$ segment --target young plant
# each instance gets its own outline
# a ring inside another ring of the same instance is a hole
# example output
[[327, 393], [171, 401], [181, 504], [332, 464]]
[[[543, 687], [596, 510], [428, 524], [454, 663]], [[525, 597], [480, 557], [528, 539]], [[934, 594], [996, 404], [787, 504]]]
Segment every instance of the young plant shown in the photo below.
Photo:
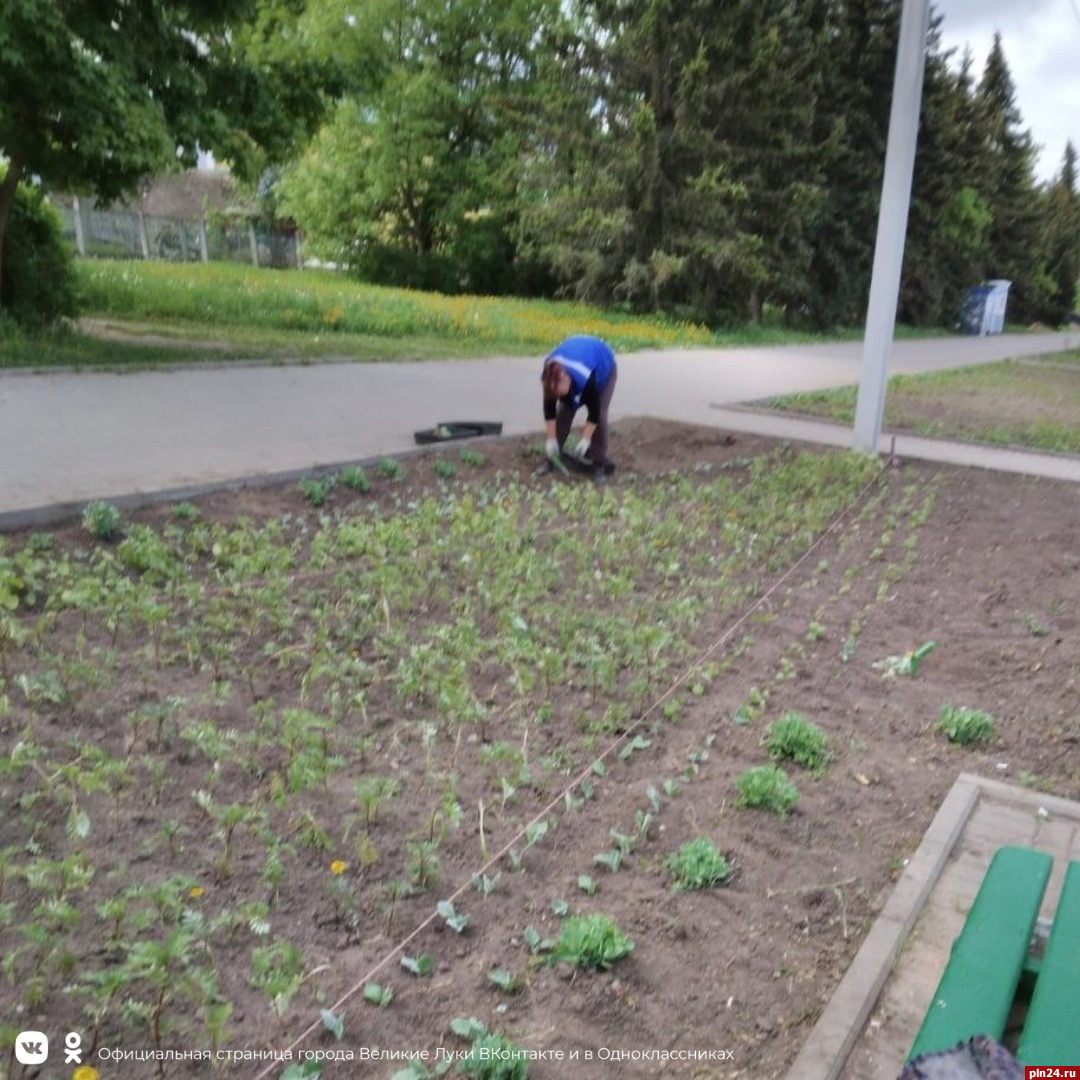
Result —
[[364, 1000], [374, 1005], [384, 1008], [388, 1007], [392, 1003], [394, 995], [391, 987], [371, 982], [365, 984], [362, 992]]
[[526, 1080], [528, 1073], [528, 1055], [508, 1038], [496, 1032], [489, 1032], [481, 1021], [474, 1018], [454, 1018], [449, 1026], [456, 1035], [471, 1041], [470, 1050], [459, 1058], [455, 1067], [456, 1073], [472, 1080]]
[[103, 500], [94, 500], [87, 504], [83, 513], [82, 520], [84, 529], [95, 539], [109, 541], [115, 538], [120, 530], [122, 518], [120, 510], [114, 505]]
[[487, 459], [486, 455], [479, 451], [467, 448], [461, 450], [460, 457], [462, 462], [474, 468], [482, 467], [486, 463]]
[[799, 799], [799, 792], [783, 770], [773, 764], [749, 768], [737, 778], [735, 784], [738, 791], [737, 805], [741, 808], [758, 808], [767, 810], [782, 818], [787, 816]]
[[459, 934], [463, 933], [469, 922], [469, 916], [456, 910], [452, 902], [445, 900], [438, 903], [436, 909], [438, 914], [444, 921], [446, 925]]
[[350, 465], [343, 468], [340, 473], [340, 478], [343, 485], [351, 490], [364, 494], [368, 493], [371, 488], [370, 480], [362, 467], [355, 465]]
[[418, 977], [422, 977], [428, 975], [434, 970], [435, 964], [434, 958], [429, 954], [420, 954], [415, 957], [404, 955], [400, 959], [401, 966], [414, 975]]
[[323, 478], [305, 477], [299, 481], [299, 489], [312, 506], [318, 508], [324, 506], [330, 494], [336, 485], [337, 477], [333, 474], [329, 474]]
[[406, 475], [406, 471], [403, 465], [395, 459], [388, 457], [380, 457], [376, 463], [375, 468], [376, 474], [382, 479], [394, 482], [400, 481], [404, 479]]
[[503, 993], [510, 994], [515, 994], [522, 988], [516, 976], [507, 969], [495, 967], [489, 970], [487, 975], [488, 981], [500, 989]]
[[763, 737], [762, 741], [773, 760], [788, 759], [816, 773], [824, 772], [830, 756], [827, 747], [827, 738], [822, 729], [797, 712], [789, 711], [771, 724]]
[[996, 721], [993, 715], [984, 711], [966, 707], [959, 707], [946, 703], [941, 709], [937, 725], [937, 729], [943, 732], [950, 742], [963, 746], [988, 743], [994, 738], [996, 731]]
[[433, 462], [432, 467], [433, 471], [438, 478], [445, 480], [449, 480], [455, 477], [457, 472], [456, 466], [451, 462], [442, 459], [438, 459]]
[[727, 881], [732, 871], [730, 864], [709, 838], [700, 836], [683, 844], [665, 863], [674, 891], [689, 891], [715, 887]]
[[599, 971], [608, 970], [619, 960], [629, 955], [634, 950], [634, 944], [629, 937], [622, 932], [610, 916], [598, 914], [571, 916], [564, 922], [552, 956], [553, 960], [566, 962], [578, 967]]

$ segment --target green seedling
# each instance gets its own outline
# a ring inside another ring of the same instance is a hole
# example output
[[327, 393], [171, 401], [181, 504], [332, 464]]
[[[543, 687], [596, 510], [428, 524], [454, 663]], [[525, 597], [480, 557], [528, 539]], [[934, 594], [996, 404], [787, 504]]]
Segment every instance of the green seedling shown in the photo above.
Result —
[[299, 489], [311, 505], [317, 508], [324, 506], [329, 496], [335, 487], [337, 479], [335, 475], [329, 474], [321, 478], [309, 477], [302, 478], [298, 485]]
[[323, 1062], [319, 1060], [309, 1060], [304, 1062], [289, 1064], [281, 1075], [280, 1080], [321, 1080], [323, 1073]]
[[122, 516], [120, 510], [114, 505], [103, 500], [94, 500], [87, 504], [83, 512], [82, 520], [84, 529], [95, 539], [103, 541], [113, 540], [118, 534], [121, 528]]
[[789, 711], [770, 725], [761, 741], [773, 760], [789, 759], [813, 772], [820, 773], [826, 769], [830, 755], [827, 749], [827, 737], [819, 727], [797, 712]]
[[738, 792], [737, 805], [741, 808], [758, 808], [767, 810], [782, 818], [787, 816], [799, 799], [799, 792], [783, 770], [773, 764], [750, 768], [737, 778], [735, 784]]
[[552, 951], [555, 947], [555, 941], [549, 938], [544, 938], [532, 925], [528, 925], [523, 933], [523, 938], [531, 953], [535, 955]]
[[446, 925], [459, 934], [463, 933], [469, 923], [469, 918], [466, 914], [457, 912], [452, 902], [445, 900], [438, 903], [436, 909], [438, 914], [444, 921]]
[[873, 669], [881, 671], [884, 677], [908, 676], [913, 677], [917, 675], [921, 661], [936, 648], [936, 642], [928, 641], [917, 648], [901, 655], [892, 655], [872, 664]]
[[342, 484], [350, 490], [364, 494], [368, 493], [371, 489], [371, 482], [366, 472], [361, 466], [351, 465], [343, 468], [339, 474]]
[[588, 895], [594, 895], [598, 887], [596, 881], [591, 875], [585, 874], [581, 874], [577, 879], [577, 885], [580, 890]]
[[510, 994], [516, 994], [521, 988], [520, 983], [514, 975], [506, 969], [496, 967], [488, 971], [487, 976], [488, 981], [500, 989], [503, 993]]
[[988, 743], [994, 738], [996, 731], [996, 721], [993, 715], [981, 710], [944, 704], [940, 710], [937, 729], [944, 733], [950, 742], [964, 746]]
[[378, 984], [373, 982], [365, 983], [362, 993], [365, 1000], [374, 1005], [384, 1008], [388, 1007], [392, 1003], [394, 995], [391, 987]]
[[472, 449], [466, 448], [461, 450], [460, 457], [462, 462], [474, 468], [479, 468], [486, 464], [487, 460], [486, 455], [479, 451]]
[[451, 462], [441, 459], [437, 459], [432, 466], [433, 471], [438, 478], [445, 480], [449, 480], [456, 476], [457, 472], [456, 466]]
[[619, 759], [625, 762], [629, 760], [632, 755], [636, 752], [647, 749], [652, 745], [651, 740], [643, 736], [637, 735], [619, 751]]
[[428, 975], [434, 970], [435, 964], [434, 958], [429, 954], [420, 954], [415, 957], [404, 955], [400, 959], [401, 966], [414, 975], [418, 977], [422, 977]]
[[455, 1068], [456, 1074], [475, 1080], [527, 1080], [528, 1068], [528, 1057], [521, 1048], [504, 1036], [487, 1030], [482, 1022], [474, 1018], [456, 1018], [450, 1022], [450, 1029], [459, 1037], [472, 1041], [469, 1052], [458, 1059]]
[[407, 475], [405, 467], [398, 460], [387, 457], [380, 457], [375, 464], [375, 472], [381, 479], [393, 482], [403, 481]]
[[612, 849], [594, 855], [593, 862], [603, 866], [613, 873], [618, 871], [621, 865], [623, 854], [621, 850], [617, 849]]
[[499, 873], [490, 876], [485, 873], [474, 875], [471, 882], [474, 888], [486, 897], [492, 895], [497, 889], [500, 877]]
[[634, 944], [629, 937], [622, 932], [611, 917], [603, 914], [593, 914], [568, 917], [562, 927], [552, 955], [554, 960], [569, 963], [575, 966], [598, 971], [608, 970], [619, 960], [629, 955], [634, 950]]
[[340, 1016], [334, 1013], [329, 1009], [324, 1008], [320, 1010], [320, 1016], [324, 1029], [334, 1036], [335, 1039], [339, 1041], [344, 1038], [344, 1015]]
[[709, 838], [701, 836], [686, 842], [666, 861], [665, 866], [675, 891], [691, 891], [714, 887], [725, 883], [730, 877], [732, 870], [728, 861]]

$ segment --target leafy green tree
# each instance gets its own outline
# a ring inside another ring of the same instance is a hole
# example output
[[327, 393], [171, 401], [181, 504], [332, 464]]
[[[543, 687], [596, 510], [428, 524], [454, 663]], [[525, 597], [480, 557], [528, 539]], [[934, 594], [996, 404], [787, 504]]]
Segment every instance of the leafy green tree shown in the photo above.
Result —
[[288, 170], [282, 182], [282, 207], [306, 228], [309, 250], [349, 265], [369, 277], [440, 288], [503, 291], [514, 255], [511, 240], [522, 133], [534, 111], [538, 87], [536, 57], [550, 28], [560, 21], [558, 0], [460, 0], [452, 5], [430, 0], [372, 3], [354, 18], [333, 0], [318, 0], [309, 16], [338, 56], [347, 90], [306, 155]]
[[18, 182], [35, 176], [46, 189], [92, 193], [109, 200], [133, 189], [141, 176], [178, 164], [194, 165], [199, 147], [209, 149], [241, 173], [254, 171], [264, 162], [263, 152], [281, 158], [321, 108], [320, 87], [302, 60], [302, 49], [279, 34], [303, 4], [298, 0], [261, 3], [255, 0], [116, 0], [0, 0], [0, 153], [9, 165], [0, 190], [0, 261]]

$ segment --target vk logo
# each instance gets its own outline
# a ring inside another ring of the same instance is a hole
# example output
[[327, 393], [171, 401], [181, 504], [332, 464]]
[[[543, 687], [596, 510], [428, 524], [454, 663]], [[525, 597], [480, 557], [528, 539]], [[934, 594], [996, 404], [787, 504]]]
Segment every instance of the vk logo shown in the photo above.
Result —
[[15, 1056], [18, 1063], [26, 1065], [36, 1065], [44, 1063], [48, 1057], [49, 1044], [47, 1036], [43, 1033], [36, 1031], [23, 1031], [16, 1037], [15, 1048]]

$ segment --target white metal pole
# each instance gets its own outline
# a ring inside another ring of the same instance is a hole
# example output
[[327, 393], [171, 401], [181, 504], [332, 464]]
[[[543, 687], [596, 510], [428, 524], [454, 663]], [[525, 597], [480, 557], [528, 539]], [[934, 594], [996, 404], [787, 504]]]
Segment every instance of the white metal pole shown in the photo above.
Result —
[[927, 35], [929, 28], [929, 0], [904, 0], [903, 4], [881, 202], [864, 341], [864, 348], [854, 425], [854, 449], [873, 453], [877, 451], [883, 417], [887, 366], [894, 330], [911, 193], [924, 76]]

